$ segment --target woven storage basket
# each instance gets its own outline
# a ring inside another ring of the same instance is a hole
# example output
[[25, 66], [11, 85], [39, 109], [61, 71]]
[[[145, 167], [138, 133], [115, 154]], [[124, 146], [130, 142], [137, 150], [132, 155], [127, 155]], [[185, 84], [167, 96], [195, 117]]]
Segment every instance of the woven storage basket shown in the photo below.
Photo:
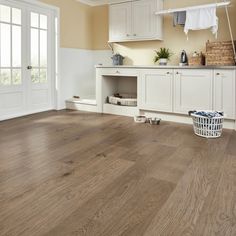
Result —
[[215, 65], [230, 66], [235, 65], [234, 55], [233, 50], [232, 42], [231, 41], [215, 42], [210, 42], [208, 41], [206, 45], [206, 65]]
[[201, 55], [192, 57], [189, 58], [189, 65], [192, 66], [200, 66], [205, 64], [205, 57], [202, 53]]
[[133, 94], [120, 94], [118, 95], [122, 97], [123, 98], [113, 96], [109, 96], [108, 98], [108, 102], [111, 104], [123, 106], [137, 106], [137, 95]]

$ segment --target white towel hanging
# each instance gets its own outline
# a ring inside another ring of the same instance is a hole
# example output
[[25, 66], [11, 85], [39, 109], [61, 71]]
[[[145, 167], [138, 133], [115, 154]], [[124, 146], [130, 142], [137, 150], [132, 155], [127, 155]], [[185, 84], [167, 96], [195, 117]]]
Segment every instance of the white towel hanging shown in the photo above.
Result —
[[217, 39], [218, 25], [218, 18], [216, 15], [216, 7], [210, 7], [212, 8], [199, 9], [195, 9], [187, 10], [186, 13], [186, 19], [185, 26], [184, 30], [187, 35], [189, 31], [190, 30], [194, 30], [211, 29], [212, 33], [216, 36]]

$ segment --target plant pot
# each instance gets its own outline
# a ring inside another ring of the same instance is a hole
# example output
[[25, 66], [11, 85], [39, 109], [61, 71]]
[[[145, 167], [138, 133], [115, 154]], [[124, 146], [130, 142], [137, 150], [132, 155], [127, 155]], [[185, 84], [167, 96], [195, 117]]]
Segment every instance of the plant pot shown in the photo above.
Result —
[[167, 66], [168, 61], [169, 60], [165, 58], [161, 58], [160, 60], [159, 58], [159, 65], [165, 66], [166, 64]]

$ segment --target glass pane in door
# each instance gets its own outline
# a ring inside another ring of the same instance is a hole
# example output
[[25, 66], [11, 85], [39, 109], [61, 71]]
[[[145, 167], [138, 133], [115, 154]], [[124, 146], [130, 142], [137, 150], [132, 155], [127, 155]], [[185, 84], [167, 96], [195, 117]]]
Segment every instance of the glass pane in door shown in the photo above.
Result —
[[22, 71], [22, 54], [21, 50], [22, 46], [22, 24], [21, 26], [22, 18], [22, 13], [21, 9], [13, 8], [9, 6], [1, 5], [0, 3], [0, 88], [2, 87], [20, 85], [22, 84], [22, 77], [21, 79]]
[[31, 61], [31, 65], [33, 68], [31, 71], [31, 82], [35, 84], [40, 83], [46, 83], [47, 81], [47, 75], [48, 45], [48, 28], [47, 26], [48, 22], [47, 16], [42, 14], [31, 12]]

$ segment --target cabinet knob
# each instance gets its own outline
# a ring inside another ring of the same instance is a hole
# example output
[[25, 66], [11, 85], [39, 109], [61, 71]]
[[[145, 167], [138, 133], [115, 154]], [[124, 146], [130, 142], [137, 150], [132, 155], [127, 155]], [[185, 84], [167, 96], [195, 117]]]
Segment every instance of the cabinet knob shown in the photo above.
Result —
[[116, 71], [116, 74], [120, 74], [120, 72], [118, 71]]
[[137, 36], [137, 34], [133, 34], [133, 36]]
[[221, 73], [217, 73], [215, 74], [219, 76], [220, 74]]
[[128, 37], [131, 35], [127, 34], [125, 35]]

